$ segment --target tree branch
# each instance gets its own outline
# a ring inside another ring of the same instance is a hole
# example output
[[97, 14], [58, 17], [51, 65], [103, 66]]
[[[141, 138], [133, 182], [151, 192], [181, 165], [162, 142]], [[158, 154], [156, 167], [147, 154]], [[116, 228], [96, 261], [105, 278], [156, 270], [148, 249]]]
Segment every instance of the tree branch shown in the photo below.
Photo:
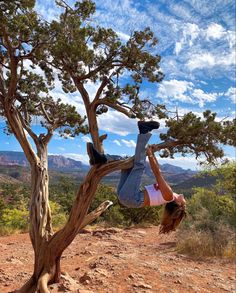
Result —
[[12, 131], [19, 142], [30, 164], [34, 164], [38, 162], [38, 158], [33, 149], [27, 138], [25, 133], [21, 115], [19, 115], [19, 113], [14, 106], [9, 107], [11, 108], [5, 108], [5, 114], [8, 122]]
[[40, 105], [42, 111], [45, 117], [48, 122], [48, 123], [53, 124], [54, 121], [51, 119], [50, 118], [48, 115], [48, 114], [45, 109], [43, 102], [41, 102]]
[[[127, 116], [127, 117], [132, 118], [132, 114], [123, 107], [121, 105], [115, 104], [111, 102], [110, 103], [107, 99], [104, 99], [100, 100], [98, 104], [102, 104], [107, 105], [107, 106], [116, 110], [122, 113]], [[126, 108], [128, 108], [127, 105]], [[130, 110], [132, 110], [131, 107]]]
[[23, 117], [22, 116], [20, 112], [18, 110], [18, 115], [22, 124], [23, 127], [28, 133], [37, 145], [38, 141], [38, 137], [27, 124], [27, 123]]
[[92, 104], [93, 104], [97, 101], [98, 101], [100, 97], [103, 90], [109, 82], [109, 79], [105, 77], [104, 78], [98, 90], [97, 91], [96, 96], [95, 94], [95, 98]]
[[74, 82], [80, 93], [84, 102], [87, 112], [89, 111], [90, 103], [89, 96], [87, 91], [84, 86], [82, 82], [80, 82], [78, 78], [74, 77], [73, 78]]
[[10, 70], [10, 67], [6, 65], [2, 62], [0, 60], [0, 65], [4, 67], [9, 70]]
[[0, 92], [1, 92], [3, 97], [7, 96], [6, 95], [6, 88], [5, 81], [3, 77], [3, 73], [2, 66], [0, 66]]
[[101, 204], [94, 210], [88, 214], [87, 214], [82, 223], [80, 227], [80, 230], [91, 223], [95, 220], [105, 211], [114, 203], [108, 200]]
[[166, 148], [176, 147], [178, 146], [182, 146], [189, 145], [181, 141], [170, 140], [166, 140], [168, 141], [165, 141], [161, 143], [157, 144], [153, 144], [152, 147], [153, 151], [156, 152]]

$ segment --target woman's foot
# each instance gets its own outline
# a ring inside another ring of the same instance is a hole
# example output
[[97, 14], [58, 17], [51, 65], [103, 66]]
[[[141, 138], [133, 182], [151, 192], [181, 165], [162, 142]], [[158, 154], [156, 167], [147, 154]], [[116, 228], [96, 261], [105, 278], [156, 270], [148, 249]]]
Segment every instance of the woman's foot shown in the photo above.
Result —
[[105, 155], [103, 154], [101, 154], [94, 148], [92, 143], [87, 143], [87, 152], [90, 159], [90, 165], [103, 164], [105, 164], [107, 161], [107, 159]]
[[138, 126], [140, 134], [145, 134], [155, 129], [158, 129], [160, 127], [160, 123], [155, 121], [138, 121]]

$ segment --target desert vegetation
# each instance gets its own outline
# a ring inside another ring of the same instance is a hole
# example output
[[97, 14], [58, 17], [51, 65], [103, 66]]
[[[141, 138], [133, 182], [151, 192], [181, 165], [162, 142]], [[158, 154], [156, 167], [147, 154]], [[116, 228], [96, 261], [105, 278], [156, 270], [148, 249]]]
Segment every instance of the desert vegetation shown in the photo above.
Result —
[[[177, 232], [177, 248], [180, 253], [187, 254], [196, 258], [213, 257], [217, 257], [235, 259], [236, 255], [234, 239], [235, 240], [236, 215], [235, 206], [235, 176], [236, 168], [234, 164], [228, 164], [228, 165], [209, 171], [197, 175], [196, 183], [201, 176], [212, 175], [215, 179], [216, 183], [208, 188], [187, 188], [193, 194], [187, 198], [187, 217], [180, 227]], [[162, 207], [157, 207], [138, 209], [131, 209], [123, 207], [118, 203], [115, 187], [105, 184], [100, 184], [97, 189], [90, 211], [94, 210], [98, 206], [104, 201], [109, 200], [113, 202], [113, 206], [100, 216], [93, 224], [105, 227], [117, 227], [124, 228], [137, 225], [144, 227], [150, 225], [159, 225], [162, 212]], [[0, 199], [0, 236], [16, 233], [28, 232], [29, 226], [29, 217], [28, 212], [29, 202], [30, 186], [4, 183], [0, 185], [1, 194]], [[59, 229], [65, 224], [75, 197], [76, 182], [62, 176], [57, 184], [52, 184], [49, 188], [51, 196], [50, 204], [52, 208], [53, 222], [55, 229]]]
[[[78, 189], [68, 214], [69, 203], [57, 203], [52, 195], [51, 200], [55, 201], [50, 205], [48, 162], [48, 145], [57, 130], [62, 137], [74, 136], [89, 133], [96, 149], [102, 153], [105, 135], [100, 135], [98, 125], [98, 115], [102, 115], [108, 111], [117, 111], [132, 119], [143, 120], [155, 117], [165, 123], [166, 131], [160, 135], [161, 142], [153, 146], [153, 150], [158, 151], [161, 157], [173, 157], [177, 153], [184, 155], [189, 154], [210, 164], [224, 156], [222, 145], [235, 145], [235, 122], [227, 119], [219, 121], [214, 113], [209, 110], [204, 111], [201, 117], [191, 112], [181, 115], [167, 109], [166, 105], [154, 104], [140, 95], [140, 89], [143, 83], [159, 83], [165, 77], [160, 68], [160, 55], [152, 52], [158, 41], [149, 27], [141, 31], [134, 31], [128, 40], [122, 41], [114, 30], [91, 23], [96, 4], [89, 0], [80, 1], [71, 6], [64, 1], [57, 1], [60, 16], [50, 22], [44, 20], [35, 12], [35, 0], [25, 0], [23, 1], [0, 1], [0, 114], [6, 123], [5, 132], [15, 136], [22, 148], [29, 163], [31, 174], [29, 209], [29, 232], [34, 254], [34, 270], [29, 280], [18, 292], [48, 293], [48, 283], [59, 282], [61, 274], [60, 261], [63, 252], [69, 246], [85, 223], [91, 218], [90, 208], [98, 186], [104, 176], [114, 171], [130, 168], [133, 164], [133, 158], [92, 167], [84, 178]], [[26, 212], [24, 192], [21, 186], [15, 188], [15, 193], [23, 193], [16, 207], [2, 209], [2, 220], [6, 225], [17, 227], [14, 217], [21, 219], [20, 229], [25, 229], [24, 220], [27, 216]], [[74, 92], [80, 94], [87, 115], [81, 115], [75, 107], [51, 96], [50, 91], [55, 87], [55, 80], [59, 80], [65, 95]], [[34, 131], [32, 124], [35, 117], [39, 118], [43, 131], [39, 134]], [[65, 224], [57, 230], [53, 225], [53, 212], [61, 217], [57, 221], [59, 225], [66, 218]], [[87, 88], [88, 82], [96, 85], [97, 90], [94, 96], [90, 96]], [[124, 82], [122, 78], [124, 74], [129, 76], [129, 82]], [[137, 222], [139, 217], [135, 214], [133, 222]], [[142, 218], [147, 214], [144, 209]], [[68, 206], [63, 210], [62, 204]]]

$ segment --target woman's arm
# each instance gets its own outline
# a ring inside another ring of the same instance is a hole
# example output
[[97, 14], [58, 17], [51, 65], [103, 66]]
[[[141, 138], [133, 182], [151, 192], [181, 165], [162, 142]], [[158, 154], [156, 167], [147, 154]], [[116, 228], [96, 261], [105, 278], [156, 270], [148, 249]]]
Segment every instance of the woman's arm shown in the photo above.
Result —
[[174, 197], [173, 192], [171, 188], [165, 180], [162, 175], [159, 165], [155, 156], [153, 152], [151, 147], [148, 147], [147, 149], [147, 153], [151, 168], [158, 184], [158, 186], [161, 192], [163, 197], [166, 201], [170, 201], [173, 200]]

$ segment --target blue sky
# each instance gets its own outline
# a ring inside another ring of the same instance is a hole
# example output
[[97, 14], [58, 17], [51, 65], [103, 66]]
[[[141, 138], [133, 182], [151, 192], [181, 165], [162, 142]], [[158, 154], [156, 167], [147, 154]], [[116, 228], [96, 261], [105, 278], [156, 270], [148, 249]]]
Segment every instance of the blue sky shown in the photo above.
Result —
[[[235, 33], [235, 0], [214, 1], [206, 0], [187, 0], [183, 1], [161, 0], [156, 1], [144, 0], [122, 0], [118, 1], [102, 0], [96, 0], [97, 11], [93, 19], [99, 25], [113, 28], [123, 41], [127, 40], [130, 34], [135, 30], [143, 29], [148, 26], [153, 30], [159, 41], [154, 51], [162, 56], [161, 67], [165, 75], [165, 79], [162, 83], [154, 85], [148, 85], [144, 83], [141, 89], [143, 98], [147, 96], [155, 103], [165, 103], [169, 109], [175, 110], [176, 106], [181, 114], [191, 111], [200, 115], [206, 108], [218, 113], [219, 119], [235, 117], [235, 95], [236, 91], [235, 78], [236, 48]], [[105, 148], [108, 153], [114, 154], [133, 155], [137, 133], [136, 120], [130, 120], [123, 115], [109, 110], [105, 115], [100, 116], [99, 125], [102, 133], [108, 133], [108, 138], [105, 142]], [[76, 138], [61, 139], [57, 133], [49, 146], [49, 154], [61, 154], [88, 163], [88, 158], [86, 154], [86, 142], [90, 140], [89, 136], [80, 136]], [[56, 86], [52, 94], [57, 98], [61, 97], [63, 101], [73, 103], [80, 113], [84, 114], [84, 108], [78, 92], [67, 96], [61, 91], [60, 83], [56, 81]], [[14, 137], [3, 135], [4, 124], [0, 121], [0, 150], [22, 150]], [[37, 11], [45, 18], [49, 20], [53, 19], [57, 13], [53, 1], [47, 1], [37, 0]], [[169, 163], [191, 169], [197, 168], [197, 163], [193, 157], [182, 158], [178, 157], [174, 160], [162, 159], [161, 163]], [[158, 134], [165, 129], [163, 122], [160, 130], [154, 132], [150, 143], [159, 142]], [[225, 151], [229, 158], [234, 158], [234, 149], [226, 147]], [[88, 90], [92, 97], [96, 90], [96, 85], [88, 84]], [[37, 132], [41, 132], [36, 120], [34, 128]], [[75, 1], [68, 1], [71, 5]]]

